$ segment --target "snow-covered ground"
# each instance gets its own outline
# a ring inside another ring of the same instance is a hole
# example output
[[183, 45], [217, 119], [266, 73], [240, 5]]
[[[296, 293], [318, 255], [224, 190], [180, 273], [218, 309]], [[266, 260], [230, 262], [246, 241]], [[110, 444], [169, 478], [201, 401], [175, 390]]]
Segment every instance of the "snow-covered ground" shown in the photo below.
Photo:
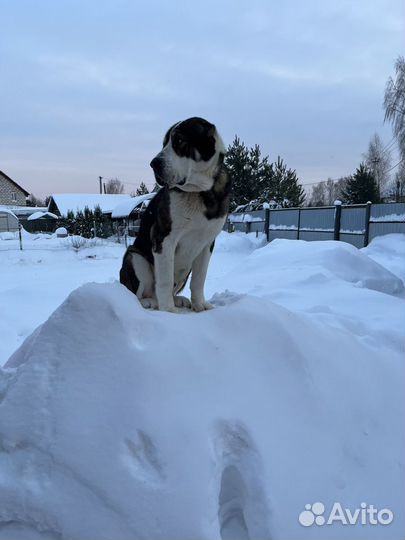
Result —
[[[0, 361], [7, 362], [0, 381], [0, 538], [21, 538], [393, 538], [404, 537], [404, 432], [405, 236], [393, 235], [377, 238], [363, 251], [342, 242], [273, 241], [268, 245], [253, 235], [220, 233], [210, 267], [206, 290], [217, 308], [209, 312], [172, 314], [144, 310], [132, 294], [116, 282], [124, 247], [104, 241], [75, 253], [62, 239], [25, 236], [26, 251], [16, 251], [17, 240], [0, 240]], [[368, 524], [325, 523], [335, 502], [355, 513], [357, 508]], [[308, 504], [322, 503], [325, 511], [315, 525], [303, 526], [298, 519]], [[372, 525], [365, 515], [369, 505], [394, 512], [392, 523]]]

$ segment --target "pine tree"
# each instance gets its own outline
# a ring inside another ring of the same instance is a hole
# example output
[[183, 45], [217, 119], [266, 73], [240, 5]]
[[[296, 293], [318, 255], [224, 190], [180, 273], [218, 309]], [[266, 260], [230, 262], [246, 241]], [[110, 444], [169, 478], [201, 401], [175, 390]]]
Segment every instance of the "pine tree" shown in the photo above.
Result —
[[274, 199], [280, 206], [300, 206], [305, 199], [305, 194], [294, 170], [287, 168], [280, 156], [274, 164], [269, 163], [268, 156], [262, 157], [260, 146], [256, 145], [249, 149], [236, 135], [233, 143], [229, 146], [225, 160], [225, 165], [231, 176], [233, 185], [232, 190], [231, 211], [239, 205], [251, 203], [255, 206], [259, 206]]
[[94, 208], [94, 212], [93, 216], [95, 228], [94, 235], [95, 236], [99, 237], [104, 238], [107, 236], [106, 229], [104, 222], [104, 216], [101, 209], [99, 205], [98, 205]]
[[231, 207], [233, 210], [236, 206], [249, 203], [251, 201], [256, 199], [258, 195], [257, 175], [257, 169], [260, 162], [260, 149], [257, 144], [254, 149], [249, 149], [236, 135], [233, 143], [229, 146], [224, 163], [232, 179], [232, 188]]
[[143, 181], [142, 181], [140, 185], [136, 190], [135, 196], [139, 196], [144, 195], [149, 193], [149, 191], [147, 187]]
[[355, 174], [349, 178], [343, 192], [344, 198], [349, 204], [363, 204], [369, 201], [373, 203], [378, 203], [380, 199], [379, 194], [378, 186], [372, 174], [365, 164], [362, 162], [356, 170]]
[[305, 193], [301, 183], [300, 185], [295, 170], [288, 168], [279, 155], [277, 161], [272, 166], [272, 177], [269, 192], [264, 195], [266, 195], [265, 200], [274, 200], [280, 207], [297, 207], [303, 205], [305, 198]]

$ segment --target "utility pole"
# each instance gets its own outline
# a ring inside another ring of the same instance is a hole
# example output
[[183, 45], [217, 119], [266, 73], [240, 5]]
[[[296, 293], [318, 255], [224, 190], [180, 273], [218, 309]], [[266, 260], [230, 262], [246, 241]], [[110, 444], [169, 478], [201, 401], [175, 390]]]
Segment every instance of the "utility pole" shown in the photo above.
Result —
[[377, 166], [378, 164], [381, 160], [381, 158], [374, 158], [374, 159], [370, 161], [372, 162], [374, 166], [373, 169], [374, 178], [377, 184], [378, 188], [378, 193], [379, 197], [381, 197], [380, 178], [379, 180], [378, 168]]
[[99, 186], [100, 194], [102, 194], [103, 193], [102, 188], [102, 181], [103, 177], [101, 176], [99, 176]]

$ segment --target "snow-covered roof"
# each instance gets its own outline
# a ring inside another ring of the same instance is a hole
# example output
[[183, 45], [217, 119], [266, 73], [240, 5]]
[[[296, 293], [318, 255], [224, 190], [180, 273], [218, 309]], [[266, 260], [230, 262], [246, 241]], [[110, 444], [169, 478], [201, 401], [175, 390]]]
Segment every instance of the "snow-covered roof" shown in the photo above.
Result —
[[8, 206], [9, 209], [18, 217], [25, 217], [39, 211], [45, 212], [47, 211], [47, 207], [43, 207], [23, 206]]
[[101, 194], [71, 193], [66, 193], [62, 194], [53, 194], [50, 201], [49, 209], [51, 209], [52, 201], [54, 202], [61, 215], [66, 215], [69, 210], [75, 212], [80, 210], [83, 211], [87, 205], [88, 209], [93, 209], [98, 206], [100, 207], [103, 213], [111, 213], [116, 206], [120, 203], [131, 198], [129, 194]]
[[46, 212], [38, 211], [36, 212], [35, 212], [28, 217], [27, 220], [34, 220], [42, 218], [47, 218], [58, 219], [58, 216], [50, 212]]
[[143, 195], [132, 197], [128, 200], [122, 202], [116, 206], [112, 212], [112, 218], [127, 218], [135, 208], [142, 205], [142, 203], [145, 203], [154, 197], [155, 193], [151, 193]]

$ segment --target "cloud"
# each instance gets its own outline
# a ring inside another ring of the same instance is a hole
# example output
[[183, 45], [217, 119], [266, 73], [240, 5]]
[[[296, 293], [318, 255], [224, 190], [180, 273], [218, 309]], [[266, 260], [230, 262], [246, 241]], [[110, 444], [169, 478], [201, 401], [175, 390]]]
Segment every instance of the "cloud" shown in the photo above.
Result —
[[36, 62], [42, 70], [42, 74], [50, 81], [69, 86], [80, 87], [91, 86], [99, 89], [137, 97], [151, 96], [157, 98], [169, 98], [173, 96], [173, 90], [157, 74], [136, 66], [122, 60], [118, 62], [111, 60], [90, 59], [85, 56], [49, 55], [42, 55], [37, 58]]

